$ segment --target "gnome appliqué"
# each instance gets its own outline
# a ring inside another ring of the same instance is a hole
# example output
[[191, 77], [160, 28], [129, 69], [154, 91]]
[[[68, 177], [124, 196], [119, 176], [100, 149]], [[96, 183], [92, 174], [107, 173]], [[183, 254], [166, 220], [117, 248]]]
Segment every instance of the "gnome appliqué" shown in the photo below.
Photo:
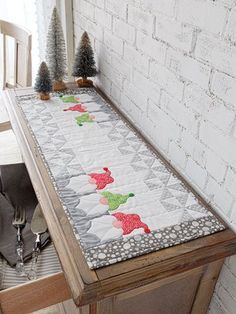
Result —
[[122, 228], [123, 232], [123, 235], [125, 235], [129, 234], [134, 230], [139, 228], [143, 228], [145, 233], [149, 233], [151, 232], [147, 225], [141, 221], [141, 219], [139, 215], [135, 214], [125, 214], [120, 212], [116, 212], [118, 213], [111, 214], [118, 220], [113, 222], [113, 226], [116, 228]]
[[[98, 173], [84, 174], [79, 176], [75, 176], [71, 178], [69, 183], [67, 187], [73, 190], [77, 193], [81, 195], [92, 193], [96, 192], [96, 190], [100, 190], [104, 188], [109, 184], [113, 182], [114, 182], [114, 180], [111, 176], [111, 172], [108, 168], [104, 168], [102, 169], [106, 172], [104, 173]], [[98, 195], [97, 202], [98, 205], [99, 203], [100, 195]], [[108, 205], [107, 208], [108, 210]]]
[[95, 116], [91, 115], [87, 112], [88, 113], [85, 113], [80, 116], [76, 117], [77, 124], [80, 126], [83, 126], [84, 123], [89, 123], [94, 122]]
[[134, 194], [132, 193], [126, 194], [128, 195], [116, 194], [106, 191], [105, 191], [100, 194], [103, 196], [100, 200], [100, 203], [106, 205], [108, 205], [108, 210], [115, 210], [121, 205], [126, 203], [128, 199], [129, 198], [134, 196]]
[[62, 101], [65, 103], [77, 103], [81, 100], [80, 99], [72, 95], [63, 95], [65, 96], [60, 96]]
[[70, 111], [83, 112], [87, 112], [87, 110], [86, 106], [85, 106], [81, 104], [77, 104], [75, 105], [65, 109], [62, 110], [65, 111]]
[[102, 169], [106, 172], [104, 173], [92, 173], [87, 175], [89, 175], [91, 179], [89, 181], [90, 183], [95, 184], [96, 184], [98, 190], [104, 189], [106, 186], [106, 185], [111, 183], [114, 182], [114, 178], [112, 177], [111, 176], [111, 171], [106, 167], [105, 167]]

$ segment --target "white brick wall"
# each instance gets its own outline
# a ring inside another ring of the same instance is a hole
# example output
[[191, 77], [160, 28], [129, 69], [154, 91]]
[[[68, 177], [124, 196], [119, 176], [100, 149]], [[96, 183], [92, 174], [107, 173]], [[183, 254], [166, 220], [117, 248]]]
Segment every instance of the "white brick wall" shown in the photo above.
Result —
[[[236, 230], [236, 0], [78, 0], [74, 0], [74, 29], [76, 47], [83, 30], [88, 31], [94, 48], [99, 72], [97, 83], [105, 92], [171, 162]], [[236, 313], [236, 256], [226, 260], [210, 307], [210, 314]]]

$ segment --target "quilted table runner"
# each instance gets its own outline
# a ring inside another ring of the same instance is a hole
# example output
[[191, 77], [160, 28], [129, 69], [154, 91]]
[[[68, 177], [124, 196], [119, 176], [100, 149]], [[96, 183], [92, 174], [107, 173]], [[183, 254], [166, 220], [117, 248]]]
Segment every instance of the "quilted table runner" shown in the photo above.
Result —
[[148, 148], [144, 142], [94, 89], [67, 90], [66, 94], [54, 94], [49, 101], [40, 101], [36, 94], [18, 96], [17, 100], [41, 154], [77, 238], [90, 268], [97, 268], [115, 263], [137, 256], [162, 249], [214, 233], [224, 229], [224, 227], [213, 214], [204, 207], [198, 200], [159, 158]]

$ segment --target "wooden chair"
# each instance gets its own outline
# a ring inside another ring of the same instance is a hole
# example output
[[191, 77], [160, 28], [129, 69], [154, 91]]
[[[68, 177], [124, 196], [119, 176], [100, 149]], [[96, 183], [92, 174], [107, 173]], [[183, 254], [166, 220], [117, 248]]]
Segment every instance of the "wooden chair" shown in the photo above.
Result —
[[[0, 20], [0, 34], [2, 34], [3, 49], [2, 53], [3, 59], [3, 77], [2, 88], [25, 87], [32, 85], [32, 79], [31, 56], [32, 36], [28, 31], [12, 23], [6, 21]], [[11, 127], [8, 115], [0, 96], [0, 132], [10, 129]], [[8, 59], [7, 42], [8, 38], [14, 39], [14, 51], [12, 63], [13, 63], [13, 82], [10, 82], [9, 71], [7, 68], [8, 63], [12, 61]]]
[[[2, 54], [3, 69], [2, 86], [3, 89], [8, 88], [23, 87], [32, 86], [32, 80], [31, 57], [32, 36], [28, 31], [12, 23], [6, 21], [0, 20], [0, 34], [2, 34], [3, 49]], [[0, 164], [23, 162], [22, 160], [17, 142], [16, 141], [15, 136], [11, 128], [10, 120], [0, 94], [0, 132], [2, 132], [0, 139], [0, 147], [2, 147], [0, 162]], [[13, 60], [9, 59], [7, 44], [8, 38], [11, 38], [14, 44]], [[12, 82], [10, 80], [9, 70], [7, 66], [11, 61], [13, 65]]]

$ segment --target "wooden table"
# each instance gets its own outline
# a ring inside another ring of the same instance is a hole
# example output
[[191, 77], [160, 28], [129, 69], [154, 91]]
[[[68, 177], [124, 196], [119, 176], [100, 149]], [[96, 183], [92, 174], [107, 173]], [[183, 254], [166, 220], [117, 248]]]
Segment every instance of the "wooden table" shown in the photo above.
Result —
[[[4, 100], [8, 110], [11, 122], [19, 144], [22, 154], [49, 228], [50, 233], [62, 264], [63, 272], [47, 277], [4, 291], [0, 292], [0, 304], [4, 313], [26, 313], [72, 298], [76, 305], [80, 307], [80, 313], [129, 313], [173, 313], [177, 314], [192, 313], [200, 314], [206, 312], [220, 271], [225, 257], [236, 254], [236, 235], [228, 228], [221, 232], [169, 248], [94, 270], [90, 270], [82, 253], [63, 208], [58, 197], [30, 132], [16, 104], [15, 96], [33, 91], [29, 89], [19, 89], [17, 90], [4, 92]], [[202, 200], [206, 207], [210, 208], [206, 201]]]

